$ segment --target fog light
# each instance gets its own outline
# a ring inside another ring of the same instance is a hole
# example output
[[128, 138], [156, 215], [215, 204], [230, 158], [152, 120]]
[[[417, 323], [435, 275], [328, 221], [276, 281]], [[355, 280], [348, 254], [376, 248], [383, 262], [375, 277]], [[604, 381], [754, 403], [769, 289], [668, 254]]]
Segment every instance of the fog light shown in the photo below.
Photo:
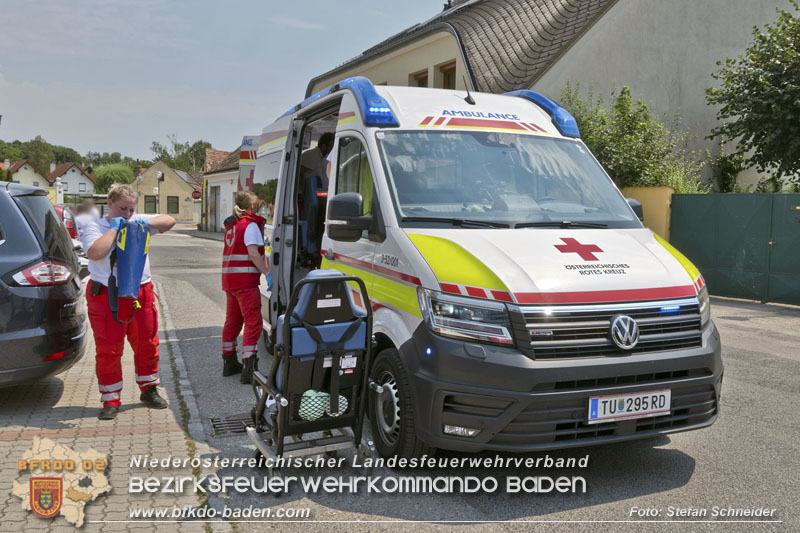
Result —
[[449, 425], [444, 425], [444, 433], [449, 434], [466, 437], [475, 437], [480, 431], [479, 429], [475, 429]]

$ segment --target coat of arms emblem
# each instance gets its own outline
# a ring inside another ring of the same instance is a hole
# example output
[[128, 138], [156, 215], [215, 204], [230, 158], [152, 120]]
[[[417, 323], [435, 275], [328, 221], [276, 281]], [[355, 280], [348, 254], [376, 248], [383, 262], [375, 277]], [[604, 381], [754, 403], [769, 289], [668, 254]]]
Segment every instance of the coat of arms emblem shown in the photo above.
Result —
[[35, 514], [44, 518], [50, 518], [56, 516], [61, 508], [63, 500], [63, 478], [52, 478], [30, 477], [30, 505]]

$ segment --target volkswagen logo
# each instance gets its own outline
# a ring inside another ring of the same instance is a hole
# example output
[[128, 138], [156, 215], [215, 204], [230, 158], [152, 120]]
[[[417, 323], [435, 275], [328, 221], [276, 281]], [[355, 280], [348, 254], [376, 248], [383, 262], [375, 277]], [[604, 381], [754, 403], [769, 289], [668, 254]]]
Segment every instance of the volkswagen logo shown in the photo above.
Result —
[[611, 338], [618, 347], [624, 350], [629, 350], [634, 348], [637, 344], [639, 340], [639, 329], [635, 320], [629, 316], [619, 315], [612, 320], [610, 328]]

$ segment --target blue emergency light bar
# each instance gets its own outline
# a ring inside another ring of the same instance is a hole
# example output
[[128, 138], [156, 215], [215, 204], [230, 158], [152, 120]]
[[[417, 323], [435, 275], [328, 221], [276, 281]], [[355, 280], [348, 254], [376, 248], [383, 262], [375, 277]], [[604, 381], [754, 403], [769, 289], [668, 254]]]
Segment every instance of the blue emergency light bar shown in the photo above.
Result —
[[302, 109], [323, 96], [348, 88], [354, 95], [365, 125], [370, 126], [384, 126], [397, 127], [399, 123], [387, 101], [377, 93], [374, 86], [370, 80], [361, 76], [356, 76], [345, 79], [314, 94], [284, 113], [279, 119], [298, 111]]
[[677, 312], [681, 309], [681, 305], [668, 305], [666, 306], [662, 306], [659, 310], [663, 313], [672, 313]]
[[503, 93], [508, 96], [515, 96], [524, 98], [536, 104], [547, 112], [551, 117], [553, 123], [561, 133], [565, 136], [576, 138], [580, 138], [580, 135], [576, 120], [569, 112], [554, 101], [547, 97], [534, 91], [528, 90], [519, 90]]

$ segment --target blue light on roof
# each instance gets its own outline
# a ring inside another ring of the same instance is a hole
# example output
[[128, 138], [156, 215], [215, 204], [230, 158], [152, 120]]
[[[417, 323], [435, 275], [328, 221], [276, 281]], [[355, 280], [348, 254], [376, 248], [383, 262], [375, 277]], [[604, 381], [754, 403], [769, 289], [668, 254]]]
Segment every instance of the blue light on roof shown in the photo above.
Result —
[[669, 305], [665, 306], [662, 306], [660, 309], [661, 313], [673, 313], [679, 311], [681, 307], [680, 305]]
[[553, 123], [562, 134], [569, 137], [580, 138], [580, 133], [576, 121], [571, 114], [557, 103], [549, 98], [539, 93], [529, 90], [518, 90], [505, 93], [505, 95], [521, 97], [530, 100], [548, 112], [551, 117]]
[[351, 90], [354, 95], [366, 126], [399, 126], [399, 123], [387, 101], [377, 93], [371, 81], [364, 77], [358, 76], [345, 79], [334, 85], [317, 92], [299, 104], [290, 109], [279, 118], [289, 115], [300, 110], [323, 96], [345, 89]]

